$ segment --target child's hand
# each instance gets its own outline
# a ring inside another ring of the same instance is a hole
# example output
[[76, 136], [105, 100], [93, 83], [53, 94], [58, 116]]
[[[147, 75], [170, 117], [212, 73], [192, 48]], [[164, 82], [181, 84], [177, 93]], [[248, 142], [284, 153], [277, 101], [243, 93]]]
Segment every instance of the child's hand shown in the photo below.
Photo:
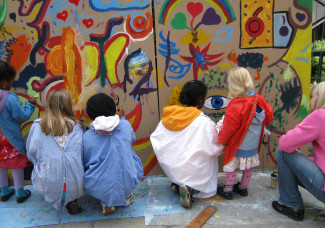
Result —
[[36, 104], [36, 98], [34, 97], [29, 97], [28, 102], [34, 105]]
[[125, 115], [124, 110], [119, 106], [117, 106], [116, 109], [116, 114], [121, 118]]

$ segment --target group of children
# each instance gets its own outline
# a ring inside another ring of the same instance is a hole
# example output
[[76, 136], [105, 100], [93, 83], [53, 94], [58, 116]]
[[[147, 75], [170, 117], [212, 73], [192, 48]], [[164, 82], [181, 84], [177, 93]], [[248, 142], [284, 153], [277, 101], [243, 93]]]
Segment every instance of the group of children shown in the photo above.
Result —
[[[1, 201], [7, 201], [15, 192], [8, 187], [8, 169], [11, 169], [14, 181], [17, 202], [22, 203], [31, 196], [30, 191], [24, 189], [23, 168], [28, 165], [29, 160], [33, 163], [32, 182], [35, 189], [44, 194], [45, 200], [58, 210], [67, 210], [71, 215], [82, 212], [78, 199], [86, 193], [101, 201], [104, 215], [113, 213], [116, 206], [127, 206], [132, 198], [134, 190], [143, 177], [142, 164], [132, 145], [135, 141], [135, 134], [130, 124], [124, 117], [124, 110], [116, 105], [112, 98], [102, 93], [89, 97], [86, 109], [88, 115], [93, 121], [86, 132], [77, 119], [73, 111], [71, 95], [67, 90], [61, 89], [51, 91], [47, 97], [45, 111], [40, 119], [35, 120], [29, 132], [26, 145], [20, 130], [21, 124], [31, 117], [35, 107], [35, 98], [30, 98], [24, 107], [15, 94], [10, 92], [16, 73], [13, 67], [4, 61], [0, 61], [0, 175]], [[232, 191], [236, 192], [243, 196], [248, 196], [247, 187], [252, 175], [252, 168], [259, 165], [258, 153], [263, 136], [264, 126], [269, 124], [273, 118], [272, 108], [261, 95], [255, 94], [252, 78], [246, 68], [235, 68], [230, 71], [228, 77], [229, 96], [231, 100], [226, 109], [223, 119], [216, 123], [201, 111], [207, 94], [207, 86], [197, 79], [185, 83], [179, 98], [181, 105], [164, 107], [162, 118], [155, 131], [151, 134], [150, 139], [160, 165], [172, 182], [171, 188], [180, 194], [180, 204], [185, 207], [191, 207], [193, 201], [192, 197], [206, 198], [218, 194], [227, 199], [232, 199]], [[218, 185], [218, 156], [225, 153], [225, 164], [222, 170], [227, 173], [225, 185]], [[237, 169], [243, 170], [242, 182], [235, 184]]]
[[17, 95], [7, 91], [11, 89], [16, 73], [14, 68], [4, 61], [0, 61], [0, 127], [1, 131], [0, 152], [0, 175], [1, 201], [6, 201], [14, 194], [14, 190], [10, 189], [8, 185], [8, 169], [11, 169], [16, 191], [17, 202], [22, 203], [31, 196], [30, 190], [24, 190], [24, 168], [30, 160], [34, 165], [31, 179], [34, 189], [44, 194], [44, 199], [56, 209], [61, 211], [66, 209], [72, 215], [80, 213], [82, 209], [79, 203], [78, 199], [86, 193], [100, 201], [102, 205], [104, 216], [113, 213], [116, 206], [127, 206], [133, 196], [132, 192], [143, 178], [143, 169], [141, 161], [132, 145], [135, 141], [135, 135], [131, 125], [124, 117], [124, 112], [122, 108], [116, 106], [114, 100], [105, 94], [97, 94], [89, 98], [87, 102], [87, 114], [93, 121], [86, 132], [74, 114], [71, 95], [69, 91], [62, 89], [52, 90], [47, 97], [45, 111], [40, 119], [35, 120], [30, 129], [26, 145], [20, 130], [22, 123], [29, 119], [35, 108], [35, 98], [31, 98], [24, 108]]

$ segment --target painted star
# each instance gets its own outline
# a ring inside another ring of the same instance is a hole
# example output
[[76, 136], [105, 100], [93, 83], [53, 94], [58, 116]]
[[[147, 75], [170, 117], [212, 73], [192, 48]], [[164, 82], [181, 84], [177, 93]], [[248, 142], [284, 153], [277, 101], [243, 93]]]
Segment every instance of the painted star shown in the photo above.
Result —
[[193, 71], [194, 79], [197, 80], [198, 75], [199, 71], [204, 71], [209, 70], [207, 66], [212, 66], [218, 64], [222, 59], [222, 58], [215, 61], [210, 61], [216, 59], [225, 53], [215, 54], [217, 55], [210, 55], [206, 53], [208, 52], [210, 45], [210, 43], [201, 51], [199, 46], [195, 47], [191, 42], [189, 45], [189, 49], [191, 56], [181, 56], [181, 58], [188, 62], [193, 63]]

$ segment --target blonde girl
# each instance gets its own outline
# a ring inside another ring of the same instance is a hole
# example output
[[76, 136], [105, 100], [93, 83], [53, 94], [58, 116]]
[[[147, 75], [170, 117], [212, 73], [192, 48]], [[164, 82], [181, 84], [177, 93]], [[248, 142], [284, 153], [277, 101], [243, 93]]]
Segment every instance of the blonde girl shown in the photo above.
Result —
[[[232, 192], [234, 191], [244, 197], [248, 195], [247, 187], [252, 175], [252, 168], [260, 165], [258, 154], [263, 136], [264, 126], [270, 124], [273, 118], [272, 108], [261, 95], [255, 94], [253, 89], [254, 87], [251, 76], [245, 68], [238, 67], [231, 70], [228, 76], [229, 99], [231, 100], [226, 109], [222, 128], [219, 134], [219, 143], [225, 144], [225, 154], [223, 171], [226, 172], [226, 184], [218, 186], [217, 191], [219, 195], [229, 200], [233, 198]], [[243, 171], [242, 180], [235, 185], [236, 176], [238, 168]]]
[[32, 173], [32, 182], [35, 189], [40, 192], [44, 193], [46, 201], [53, 205], [55, 209], [60, 210], [67, 209], [68, 213], [73, 214], [80, 213], [82, 210], [77, 199], [84, 194], [83, 185], [83, 181], [84, 169], [82, 163], [82, 141], [83, 129], [77, 120], [72, 108], [72, 101], [70, 92], [64, 89], [52, 90], [47, 98], [45, 111], [40, 119], [35, 120], [30, 130], [27, 142], [27, 153], [28, 157], [34, 164], [34, 169]]

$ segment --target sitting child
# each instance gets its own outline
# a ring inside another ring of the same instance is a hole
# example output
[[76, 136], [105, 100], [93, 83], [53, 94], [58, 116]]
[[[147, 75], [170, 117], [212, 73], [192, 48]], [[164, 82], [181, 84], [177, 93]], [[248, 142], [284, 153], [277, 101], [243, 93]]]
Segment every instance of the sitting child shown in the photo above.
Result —
[[131, 125], [124, 117], [124, 110], [116, 106], [112, 98], [102, 93], [92, 96], [87, 102], [87, 112], [89, 117], [94, 121], [90, 124], [89, 129], [83, 136], [83, 144], [84, 155], [83, 162], [85, 169], [84, 184], [85, 190], [88, 194], [102, 202], [103, 214], [106, 215], [113, 213], [116, 206], [127, 206], [133, 195], [132, 193], [143, 177], [143, 168], [140, 158], [136, 155], [135, 150], [132, 146], [136, 139]]
[[44, 193], [44, 197], [46, 201], [53, 205], [56, 210], [63, 210], [65, 206], [68, 212], [73, 215], [81, 212], [82, 210], [77, 199], [84, 195], [83, 184], [83, 178], [84, 170], [82, 162], [82, 141], [83, 129], [76, 118], [72, 108], [72, 100], [69, 90], [60, 89], [51, 91], [47, 98], [45, 111], [40, 119], [35, 120], [30, 130], [27, 142], [27, 153], [28, 157], [34, 164], [34, 168], [32, 174], [32, 182], [35, 190]]
[[180, 192], [180, 204], [185, 207], [191, 207], [193, 202], [191, 197], [207, 198], [216, 194], [218, 179], [218, 157], [223, 151], [223, 145], [218, 143], [218, 131], [219, 127], [207, 116], [200, 110], [204, 104], [207, 91], [206, 85], [200, 81], [196, 80], [192, 80], [185, 84], [179, 98], [179, 100], [182, 106], [178, 105], [169, 106], [164, 108], [162, 118], [155, 131], [151, 134], [150, 139], [154, 150], [160, 165], [166, 174], [172, 181], [172, 189]]

